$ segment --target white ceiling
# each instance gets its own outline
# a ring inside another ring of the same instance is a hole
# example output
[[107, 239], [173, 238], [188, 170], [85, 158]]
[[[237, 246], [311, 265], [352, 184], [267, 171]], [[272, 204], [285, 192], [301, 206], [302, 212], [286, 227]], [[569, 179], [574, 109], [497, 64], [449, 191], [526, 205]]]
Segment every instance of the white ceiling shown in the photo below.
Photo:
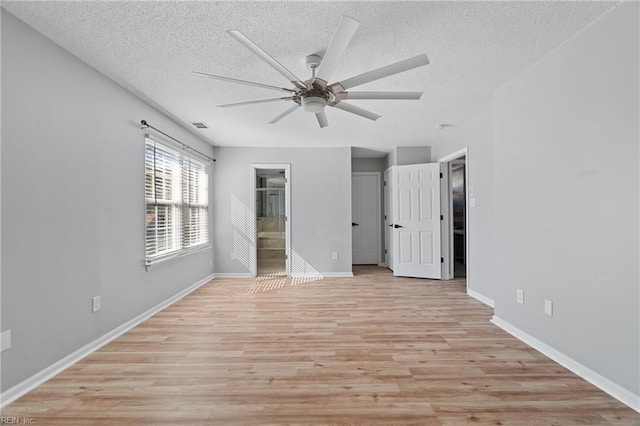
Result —
[[[4, 8], [109, 77], [186, 123], [202, 120], [212, 127], [198, 132], [216, 146], [355, 146], [386, 153], [393, 146], [428, 145], [483, 112], [491, 101], [491, 92], [614, 7], [620, 2], [333, 2], [328, 1], [230, 2], [141, 1], [121, 2], [49, 2], [2, 1]], [[289, 107], [290, 103], [272, 103], [232, 108], [216, 108], [220, 104], [284, 96], [273, 91], [193, 76], [192, 70], [259, 82], [280, 87], [291, 87], [282, 76], [224, 32], [229, 29], [239, 29], [303, 80], [311, 76], [304, 63], [305, 55], [325, 49], [342, 15], [360, 20], [360, 25], [333, 77], [336, 81], [425, 52], [430, 57], [430, 65], [361, 86], [357, 90], [404, 90], [425, 92], [420, 101], [348, 101], [383, 116], [375, 122], [335, 109], [328, 109], [329, 128], [320, 129], [313, 115], [300, 110], [274, 125], [265, 124]], [[452, 124], [436, 130], [439, 123]]]

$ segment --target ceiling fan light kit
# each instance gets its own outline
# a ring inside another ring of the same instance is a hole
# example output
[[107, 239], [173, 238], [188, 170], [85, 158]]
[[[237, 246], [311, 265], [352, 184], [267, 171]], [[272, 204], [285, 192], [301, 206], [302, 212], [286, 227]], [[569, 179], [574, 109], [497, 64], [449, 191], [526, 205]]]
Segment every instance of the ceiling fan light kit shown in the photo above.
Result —
[[321, 128], [328, 127], [328, 122], [325, 107], [333, 107], [372, 120], [377, 120], [381, 116], [343, 101], [349, 99], [372, 100], [419, 100], [423, 92], [349, 92], [348, 89], [422, 66], [427, 65], [430, 61], [425, 53], [366, 72], [339, 82], [328, 84], [333, 73], [337, 67], [342, 56], [357, 29], [359, 22], [351, 17], [343, 16], [324, 55], [313, 54], [306, 56], [306, 64], [313, 74], [309, 80], [302, 81], [240, 31], [230, 29], [227, 33], [281, 74], [292, 84], [295, 88], [284, 88], [222, 76], [193, 71], [194, 75], [207, 77], [223, 81], [287, 92], [291, 96], [225, 104], [218, 107], [230, 107], [279, 101], [294, 101], [293, 105], [268, 123], [274, 124], [300, 108], [307, 112], [315, 114]]
[[307, 96], [302, 98], [302, 102], [303, 110], [309, 112], [316, 114], [324, 109], [327, 103], [324, 97], [314, 96]]

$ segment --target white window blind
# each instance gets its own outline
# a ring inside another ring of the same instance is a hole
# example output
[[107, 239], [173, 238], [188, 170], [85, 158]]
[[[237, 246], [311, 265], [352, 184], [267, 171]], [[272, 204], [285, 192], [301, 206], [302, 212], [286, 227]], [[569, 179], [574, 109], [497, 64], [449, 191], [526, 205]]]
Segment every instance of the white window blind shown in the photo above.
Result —
[[208, 170], [207, 163], [149, 137], [145, 140], [145, 202], [146, 206], [145, 219], [146, 226], [145, 245], [145, 257], [147, 265], [197, 249], [208, 246], [209, 242], [208, 191]]
[[182, 167], [183, 201], [182, 207], [183, 223], [183, 245], [187, 248], [196, 246], [208, 243], [208, 176], [206, 164], [192, 158], [183, 158]]

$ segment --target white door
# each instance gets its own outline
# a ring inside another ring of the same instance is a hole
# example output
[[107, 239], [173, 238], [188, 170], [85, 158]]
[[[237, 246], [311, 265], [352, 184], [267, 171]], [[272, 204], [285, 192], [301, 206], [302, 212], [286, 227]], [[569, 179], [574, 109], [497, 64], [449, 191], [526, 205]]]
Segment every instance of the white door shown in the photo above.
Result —
[[391, 194], [392, 181], [391, 169], [384, 171], [384, 208], [383, 212], [384, 216], [385, 256], [385, 264], [388, 268], [393, 270], [393, 258], [392, 235], [393, 235], [392, 228]]
[[441, 279], [441, 236], [440, 213], [440, 167], [439, 163], [392, 167], [392, 211], [393, 237], [393, 271], [395, 276], [402, 276]]
[[380, 198], [379, 173], [352, 173], [352, 264], [378, 264], [379, 260], [380, 240]]

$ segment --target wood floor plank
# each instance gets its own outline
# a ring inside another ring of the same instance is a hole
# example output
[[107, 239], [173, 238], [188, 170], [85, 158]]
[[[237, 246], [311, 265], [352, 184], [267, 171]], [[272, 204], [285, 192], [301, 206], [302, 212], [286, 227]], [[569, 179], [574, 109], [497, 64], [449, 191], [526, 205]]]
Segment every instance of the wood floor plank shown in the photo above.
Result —
[[354, 278], [296, 279], [278, 277], [250, 279], [215, 279], [3, 409], [2, 415], [33, 419], [38, 425], [102, 425], [337, 424], [506, 425], [640, 425], [640, 415], [488, 322], [494, 312], [466, 294], [464, 280], [438, 281], [393, 277], [388, 270], [376, 267], [356, 267]]

